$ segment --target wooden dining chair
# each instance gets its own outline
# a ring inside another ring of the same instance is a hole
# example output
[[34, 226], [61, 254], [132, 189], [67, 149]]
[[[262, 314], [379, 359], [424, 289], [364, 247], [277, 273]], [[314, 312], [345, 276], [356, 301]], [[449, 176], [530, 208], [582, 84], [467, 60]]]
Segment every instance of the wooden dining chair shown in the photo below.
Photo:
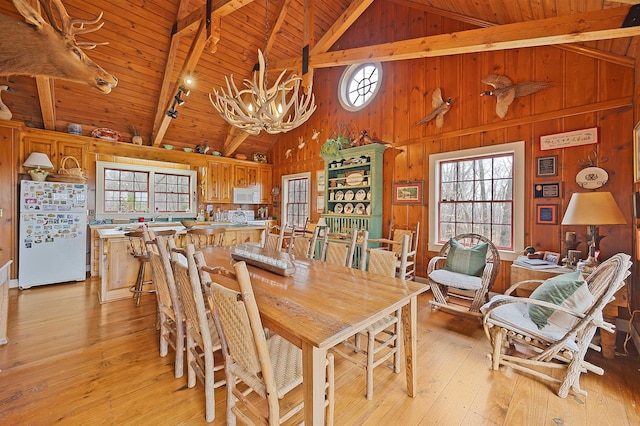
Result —
[[[172, 266], [176, 282], [178, 286], [186, 320], [185, 328], [186, 340], [187, 370], [187, 385], [190, 389], [196, 385], [196, 378], [203, 382], [205, 393], [205, 417], [207, 422], [213, 421], [215, 417], [215, 389], [225, 384], [224, 380], [215, 381], [214, 373], [223, 369], [224, 365], [216, 364], [214, 354], [221, 349], [221, 345], [218, 333], [210, 320], [211, 316], [205, 301], [195, 257], [195, 249], [193, 244], [187, 244], [183, 250], [179, 249], [172, 250]], [[176, 255], [181, 251], [185, 254], [187, 265], [184, 265]]]
[[224, 241], [226, 230], [225, 228], [219, 228], [204, 227], [200, 228], [192, 228], [188, 229], [185, 238], [185, 244], [193, 244], [195, 248], [210, 247], [219, 247], [224, 245]]
[[320, 260], [332, 264], [343, 266], [352, 267], [353, 263], [353, 259], [357, 242], [358, 230], [354, 229], [348, 234], [342, 234], [325, 232], [322, 241], [321, 247]]
[[285, 230], [285, 226], [274, 225], [265, 229], [264, 242], [263, 247], [268, 250], [275, 251], [281, 251], [283, 246]]
[[[145, 240], [145, 231], [150, 233], [154, 231], [140, 229], [142, 230], [133, 231], [125, 233], [125, 235], [129, 240], [129, 249], [132, 256], [137, 260], [139, 264], [137, 276], [135, 284], [129, 288], [136, 302], [136, 306], [139, 306], [142, 293], [155, 293], [155, 288], [145, 289], [144, 285], [153, 285], [153, 280], [145, 281], [146, 267], [149, 260], [149, 255]], [[164, 230], [160, 231], [156, 231], [152, 234], [147, 234], [147, 238], [152, 238], [150, 235], [154, 236], [159, 235], [166, 236], [175, 234], [175, 230]]]
[[[385, 316], [356, 335], [353, 343], [348, 340], [343, 343], [352, 352], [347, 352], [338, 347], [334, 348], [335, 352], [362, 368], [366, 370], [366, 399], [371, 400], [373, 396], [373, 372], [376, 367], [386, 362], [389, 358], [393, 358], [393, 370], [395, 374], [400, 372], [401, 310], [399, 308], [394, 314]], [[392, 277], [396, 276], [396, 263], [399, 255], [392, 251], [370, 247], [368, 232], [364, 230], [361, 245], [360, 269], [369, 273]], [[406, 234], [402, 240], [402, 253], [407, 253], [409, 245], [409, 238]], [[362, 348], [361, 341], [361, 336], [366, 337], [366, 348]]]
[[[303, 409], [304, 403], [297, 398], [295, 402], [288, 399], [295, 393], [291, 391], [302, 385], [302, 350], [277, 334], [266, 337], [245, 262], [237, 262], [234, 266], [235, 273], [225, 271], [221, 268], [206, 268], [203, 264], [200, 270], [209, 273], [211, 282], [203, 281], [204, 285], [210, 287], [211, 295], [208, 299], [218, 332], [221, 337], [227, 382], [227, 409], [226, 420], [228, 425], [236, 425], [236, 418], [247, 424], [258, 424], [278, 425], [290, 419]], [[325, 405], [327, 410], [326, 417], [326, 424], [333, 425], [334, 399], [334, 364], [333, 355], [329, 352], [326, 363], [327, 373]], [[259, 398], [252, 398], [250, 393], [255, 393]]]
[[402, 240], [406, 234], [409, 238], [409, 249], [403, 257], [399, 257], [397, 264], [398, 274], [401, 278], [413, 280], [415, 279], [416, 260], [420, 231], [420, 222], [416, 222], [416, 225], [400, 225], [392, 223], [390, 227], [389, 236], [389, 240], [396, 242], [389, 245], [387, 249], [398, 253], [402, 253]]
[[182, 305], [174, 277], [168, 250], [168, 245], [175, 246], [167, 240], [173, 240], [172, 235], [166, 238], [158, 236], [151, 240], [147, 241], [147, 249], [149, 254], [153, 280], [156, 290], [160, 331], [159, 341], [160, 357], [168, 356], [168, 347], [171, 346], [175, 351], [174, 375], [177, 379], [183, 376], [184, 369], [185, 329]]
[[319, 228], [315, 227], [312, 231], [307, 231], [298, 234], [292, 233], [290, 237], [287, 252], [291, 254], [296, 258], [314, 258], [317, 241], [318, 238]]

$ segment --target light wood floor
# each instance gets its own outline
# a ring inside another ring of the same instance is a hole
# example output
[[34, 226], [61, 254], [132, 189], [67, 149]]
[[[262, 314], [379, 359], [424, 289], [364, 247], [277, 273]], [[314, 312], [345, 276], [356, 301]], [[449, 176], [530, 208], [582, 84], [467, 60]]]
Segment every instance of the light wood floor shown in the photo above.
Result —
[[[58, 284], [21, 291], [10, 289], [9, 343], [0, 349], [0, 425], [98, 424], [105, 425], [204, 425], [204, 394], [200, 382], [192, 389], [186, 388], [186, 378], [173, 378], [173, 354], [159, 358], [153, 295], [145, 295], [139, 308], [129, 299], [100, 305], [97, 298], [98, 280], [89, 280], [85, 283]], [[382, 366], [375, 370], [375, 398], [368, 402], [364, 396], [364, 373], [343, 359], [336, 359], [336, 425], [640, 425], [640, 361], [635, 353], [608, 361], [591, 352], [588, 359], [605, 368], [605, 376], [583, 375], [581, 384], [590, 394], [585, 398], [572, 395], [562, 400], [545, 384], [510, 370], [491, 371], [486, 357], [489, 347], [479, 323], [430, 310], [428, 293], [419, 300], [418, 370], [420, 375], [417, 396], [413, 399], [406, 397], [404, 373], [397, 375]], [[225, 390], [216, 390], [217, 416], [213, 424], [224, 424]]]

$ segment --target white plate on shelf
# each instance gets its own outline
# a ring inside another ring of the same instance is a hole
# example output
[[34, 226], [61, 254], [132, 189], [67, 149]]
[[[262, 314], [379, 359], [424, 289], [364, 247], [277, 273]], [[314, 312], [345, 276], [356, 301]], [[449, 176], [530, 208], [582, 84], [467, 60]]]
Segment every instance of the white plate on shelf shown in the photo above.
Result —
[[371, 192], [369, 192], [371, 191], [367, 192], [367, 200], [371, 200]]
[[345, 205], [344, 212], [346, 214], [352, 214], [354, 210], [354, 207], [352, 203], [349, 203]]
[[366, 213], [367, 215], [371, 215], [371, 205], [367, 205], [366, 209]]
[[366, 197], [366, 192], [363, 190], [361, 189], [357, 191], [355, 195], [355, 199], [359, 201], [364, 200]]
[[355, 207], [355, 213], [359, 215], [361, 215], [365, 214], [365, 207], [363, 203], [358, 203]]
[[362, 173], [358, 172], [354, 172], [349, 174], [346, 178], [346, 185], [351, 186], [357, 186], [362, 184], [364, 177]]
[[338, 201], [340, 201], [344, 199], [344, 192], [342, 191], [337, 191], [335, 195], [335, 199]]
[[341, 203], [337, 203], [334, 207], [334, 213], [339, 214], [343, 212], [343, 205]]
[[351, 190], [347, 190], [349, 191], [346, 191], [344, 199], [347, 201], [350, 201], [354, 199], [354, 192]]

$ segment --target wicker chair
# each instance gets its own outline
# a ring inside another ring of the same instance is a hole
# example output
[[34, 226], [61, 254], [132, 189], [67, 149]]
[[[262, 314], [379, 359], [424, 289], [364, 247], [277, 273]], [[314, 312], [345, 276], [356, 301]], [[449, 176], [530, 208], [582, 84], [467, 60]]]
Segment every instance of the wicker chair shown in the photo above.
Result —
[[218, 247], [223, 245], [226, 231], [224, 228], [216, 228], [207, 227], [203, 228], [194, 228], [188, 229], [185, 238], [185, 244], [193, 244], [195, 248], [200, 248], [209, 246]]
[[[152, 240], [147, 242], [148, 251], [152, 270], [153, 281], [156, 289], [160, 330], [160, 338], [159, 345], [161, 358], [167, 356], [169, 344], [175, 351], [174, 377], [179, 378], [183, 376], [184, 364], [185, 336], [185, 326], [182, 305], [175, 282], [168, 251], [168, 245], [174, 246], [175, 244], [170, 243], [161, 236], [158, 236]], [[167, 238], [173, 242], [172, 236]]]
[[352, 267], [355, 250], [357, 242], [358, 231], [354, 228], [350, 235], [340, 234], [332, 234], [326, 231], [323, 237], [321, 247], [320, 260], [332, 264], [343, 266]]
[[[505, 295], [497, 295], [482, 308], [484, 329], [492, 348], [489, 357], [492, 361], [491, 368], [497, 370], [503, 365], [555, 384], [559, 384], [558, 396], [565, 398], [571, 388], [577, 393], [586, 396], [586, 392], [580, 388], [579, 379], [582, 372], [590, 371], [600, 375], [604, 373], [603, 369], [585, 361], [584, 357], [597, 328], [610, 332], [614, 331], [615, 325], [604, 322], [602, 315], [603, 308], [613, 299], [616, 292], [623, 287], [632, 264], [629, 255], [619, 253], [602, 263], [586, 280], [588, 291], [593, 297], [593, 302], [582, 312], [533, 298], [511, 297], [521, 284], [528, 283], [532, 280], [514, 284], [508, 289]], [[553, 313], [564, 312], [567, 317], [574, 319], [565, 327], [558, 327], [556, 323], [552, 329], [547, 326], [541, 329], [531, 320], [529, 308], [532, 305], [553, 309]], [[553, 376], [544, 371], [554, 371]], [[562, 375], [557, 373], [559, 369], [563, 371]]]
[[[319, 228], [315, 227], [313, 231], [306, 231], [299, 234], [292, 231], [287, 249], [288, 253], [292, 254], [296, 258], [314, 258], [317, 240], [318, 238]], [[307, 233], [311, 232], [310, 237]]]
[[221, 349], [220, 339], [214, 326], [210, 321], [210, 314], [206, 307], [202, 288], [195, 258], [195, 247], [191, 244], [187, 244], [183, 250], [187, 260], [187, 267], [176, 257], [178, 249], [172, 250], [172, 263], [175, 279], [179, 289], [186, 320], [187, 380], [187, 385], [190, 389], [196, 385], [196, 377], [203, 382], [205, 390], [205, 417], [207, 422], [213, 421], [215, 417], [215, 400], [214, 389], [225, 384], [225, 380], [215, 381], [214, 373], [225, 368], [221, 365], [216, 365], [214, 361], [214, 353]]
[[[286, 403], [279, 403], [290, 391], [302, 384], [302, 353], [300, 349], [276, 334], [266, 338], [245, 261], [234, 264], [235, 274], [220, 268], [207, 268], [201, 265], [201, 271], [210, 273], [212, 282], [204, 282], [205, 287], [210, 286], [211, 295], [208, 299], [214, 316], [214, 321], [222, 341], [227, 381], [227, 425], [235, 425], [238, 416], [243, 423], [252, 424], [258, 423], [273, 425], [281, 424], [302, 410], [304, 402], [293, 403], [287, 399]], [[332, 353], [327, 355], [327, 377], [325, 405], [327, 409], [327, 424], [333, 424], [334, 396], [334, 365]], [[251, 401], [250, 392], [255, 392], [263, 401]], [[228, 287], [240, 289], [240, 291], [232, 290]], [[247, 409], [242, 410], [238, 403]]]
[[[274, 225], [264, 230], [264, 241], [263, 248], [274, 251], [281, 251], [283, 246], [285, 227], [281, 227]], [[272, 232], [276, 230], [278, 232]]]
[[488, 245], [486, 253], [486, 262], [480, 276], [475, 276], [447, 270], [446, 265], [447, 257], [451, 248], [451, 240], [444, 244], [438, 256], [432, 258], [428, 264], [427, 273], [433, 296], [431, 303], [433, 309], [442, 309], [452, 313], [465, 314], [481, 318], [480, 308], [488, 299], [488, 294], [494, 283], [500, 268], [500, 258], [498, 250], [490, 240], [479, 234], [468, 233], [458, 235], [452, 239], [464, 246], [471, 247], [482, 242]]
[[[348, 353], [338, 347], [334, 348], [335, 352], [351, 361], [366, 371], [366, 399], [371, 400], [373, 396], [373, 374], [374, 368], [382, 364], [392, 357], [394, 374], [400, 372], [401, 310], [399, 309], [394, 314], [382, 318], [355, 336], [354, 345], [347, 341], [343, 343], [354, 352]], [[397, 272], [396, 264], [399, 256], [396, 252], [369, 247], [368, 232], [364, 231], [361, 245], [362, 249], [361, 253], [360, 269], [375, 274], [395, 277]], [[402, 240], [400, 256], [406, 256], [409, 246], [409, 236], [405, 235]], [[367, 349], [362, 349], [360, 340], [361, 335], [367, 338]], [[363, 359], [356, 354], [363, 354], [367, 358]]]

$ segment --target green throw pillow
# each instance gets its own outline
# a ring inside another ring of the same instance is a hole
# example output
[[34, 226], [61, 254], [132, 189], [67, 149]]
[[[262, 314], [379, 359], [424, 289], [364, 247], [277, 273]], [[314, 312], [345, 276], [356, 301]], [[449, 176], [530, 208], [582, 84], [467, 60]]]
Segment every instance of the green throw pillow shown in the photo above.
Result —
[[486, 255], [488, 248], [488, 243], [481, 243], [473, 247], [469, 248], [461, 244], [456, 240], [452, 238], [450, 241], [450, 248], [448, 252], [444, 269], [453, 272], [481, 277], [483, 273], [486, 263]]
[[[547, 302], [562, 306], [583, 313], [586, 311], [593, 302], [594, 298], [589, 291], [587, 284], [584, 280], [580, 272], [576, 271], [568, 274], [562, 274], [547, 280], [542, 284], [531, 294], [530, 298]], [[528, 309], [530, 318], [540, 329], [564, 331], [572, 327], [576, 320], [576, 318], [566, 313], [557, 311], [553, 309], [529, 304]]]

